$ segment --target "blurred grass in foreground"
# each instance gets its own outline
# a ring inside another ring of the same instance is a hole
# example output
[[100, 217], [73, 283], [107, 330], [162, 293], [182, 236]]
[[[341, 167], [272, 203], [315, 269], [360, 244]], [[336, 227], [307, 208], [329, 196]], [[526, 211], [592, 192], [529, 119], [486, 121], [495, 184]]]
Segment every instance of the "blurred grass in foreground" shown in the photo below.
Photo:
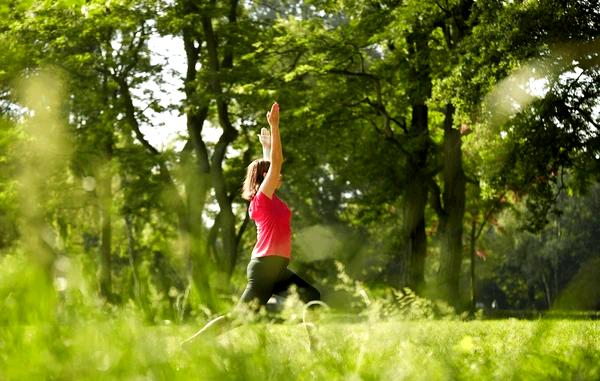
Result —
[[71, 326], [32, 325], [2, 327], [2, 343], [1, 378], [7, 380], [77, 379], [180, 380], [200, 379], [221, 380], [477, 380], [483, 379], [516, 380], [597, 380], [600, 376], [599, 326], [597, 322], [556, 322], [537, 338], [536, 333], [543, 323], [527, 321], [457, 322], [392, 322], [372, 324], [328, 324], [320, 327], [321, 350], [308, 352], [305, 330], [299, 325], [251, 325], [237, 328], [214, 340], [200, 340], [186, 350], [180, 350], [178, 344], [182, 337], [197, 327], [159, 326], [145, 326], [132, 315], [125, 313], [110, 320], [83, 320]]
[[597, 380], [600, 376], [600, 321], [539, 320], [535, 321], [501, 320], [496, 321], [424, 320], [409, 321], [372, 319], [362, 323], [338, 323], [334, 315], [322, 314], [318, 331], [319, 349], [309, 352], [306, 331], [292, 314], [282, 324], [256, 323], [238, 327], [215, 339], [200, 339], [184, 350], [178, 344], [197, 329], [198, 325], [149, 325], [144, 322], [143, 313], [133, 305], [116, 308], [101, 304], [80, 279], [77, 261], [64, 266], [63, 281], [52, 285], [39, 280], [38, 266], [32, 266], [27, 256], [18, 253], [3, 256], [0, 265], [0, 380], [330, 380], [562, 380], [566, 379]]

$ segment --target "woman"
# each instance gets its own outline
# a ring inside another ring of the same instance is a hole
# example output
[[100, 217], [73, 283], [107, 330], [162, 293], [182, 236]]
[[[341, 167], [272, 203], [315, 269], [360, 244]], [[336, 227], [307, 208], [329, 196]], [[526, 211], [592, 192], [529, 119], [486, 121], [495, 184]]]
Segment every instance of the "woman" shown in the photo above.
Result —
[[[276, 192], [282, 184], [281, 175], [283, 157], [279, 126], [279, 106], [275, 101], [267, 115], [267, 120], [272, 132], [263, 128], [260, 137], [263, 148], [263, 159], [254, 160], [248, 167], [241, 196], [250, 202], [249, 213], [257, 228], [257, 241], [247, 268], [248, 283], [238, 303], [247, 305], [256, 310], [265, 305], [273, 294], [286, 295], [291, 286], [296, 286], [300, 298], [306, 303], [321, 300], [319, 291], [292, 271], [287, 267], [291, 258], [291, 211], [283, 201], [277, 197]], [[224, 315], [214, 319], [194, 335], [182, 343], [184, 344], [207, 331], [226, 323], [229, 319]]]
[[291, 257], [291, 211], [285, 203], [277, 197], [276, 192], [282, 184], [281, 173], [283, 158], [279, 127], [279, 105], [275, 102], [266, 116], [271, 129], [270, 140], [268, 130], [263, 129], [260, 140], [263, 147], [263, 159], [255, 160], [249, 165], [243, 187], [242, 197], [250, 202], [249, 209], [250, 217], [255, 221], [257, 229], [257, 241], [247, 268], [248, 284], [240, 299], [240, 303], [255, 303], [255, 307], [264, 306], [273, 294], [284, 295], [291, 286], [295, 285], [301, 299], [305, 302], [320, 299], [320, 294], [314, 287], [287, 268]]

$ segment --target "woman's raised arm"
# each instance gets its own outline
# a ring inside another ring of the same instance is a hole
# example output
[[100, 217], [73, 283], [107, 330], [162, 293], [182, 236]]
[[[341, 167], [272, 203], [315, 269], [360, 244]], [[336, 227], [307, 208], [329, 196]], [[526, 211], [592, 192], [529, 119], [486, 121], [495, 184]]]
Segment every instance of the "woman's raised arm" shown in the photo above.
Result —
[[280, 176], [283, 159], [282, 147], [279, 126], [279, 105], [275, 102], [272, 106], [270, 111], [267, 114], [267, 120], [271, 128], [271, 140], [270, 167], [259, 189], [259, 193], [261, 190], [267, 197], [272, 198], [272, 196], [280, 182]]

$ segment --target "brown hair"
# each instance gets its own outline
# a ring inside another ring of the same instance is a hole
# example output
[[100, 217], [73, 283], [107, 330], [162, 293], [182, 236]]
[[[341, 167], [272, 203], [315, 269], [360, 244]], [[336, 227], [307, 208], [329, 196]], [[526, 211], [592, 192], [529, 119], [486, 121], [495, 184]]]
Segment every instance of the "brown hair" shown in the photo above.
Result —
[[243, 184], [242, 191], [242, 198], [243, 198], [249, 201], [255, 196], [270, 166], [270, 162], [266, 160], [260, 159], [255, 160], [248, 166], [246, 176]]

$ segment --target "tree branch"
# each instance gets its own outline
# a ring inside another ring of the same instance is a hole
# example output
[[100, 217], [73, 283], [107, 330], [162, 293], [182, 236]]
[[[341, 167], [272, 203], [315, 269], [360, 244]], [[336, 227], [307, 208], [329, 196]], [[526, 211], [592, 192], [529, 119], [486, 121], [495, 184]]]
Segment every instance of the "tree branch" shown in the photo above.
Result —
[[[233, 64], [233, 46], [232, 39], [228, 39], [224, 49], [224, 56], [222, 62], [222, 68], [232, 68]], [[228, 18], [229, 22], [228, 26], [229, 25], [237, 26], [237, 11], [239, 0], [230, 0], [230, 6]]]
[[[382, 104], [378, 103], [374, 103], [367, 97], [362, 101], [368, 104], [387, 118], [393, 122], [399, 127], [406, 133], [408, 133], [407, 128], [406, 122], [404, 121], [400, 121], [390, 115], [389, 114], [386, 109]], [[387, 128], [389, 134], [393, 135], [393, 131], [389, 128], [389, 124], [388, 123]]]
[[429, 186], [432, 192], [431, 197], [431, 205], [435, 211], [439, 218], [443, 218], [447, 217], [447, 213], [444, 208], [441, 201], [441, 190], [439, 186], [436, 182], [432, 177], [428, 177]]
[[375, 87], [377, 102], [373, 103], [367, 96], [364, 101], [376, 110], [380, 115], [384, 116], [384, 128], [386, 135], [393, 136], [394, 134], [390, 126], [390, 121], [394, 122], [397, 125], [407, 134], [407, 127], [405, 122], [402, 122], [391, 116], [384, 105], [380, 79], [375, 75], [364, 72], [354, 72], [346, 70], [336, 69], [331, 69], [327, 72], [334, 74], [340, 74], [348, 76], [354, 76], [367, 78], [373, 81]]

